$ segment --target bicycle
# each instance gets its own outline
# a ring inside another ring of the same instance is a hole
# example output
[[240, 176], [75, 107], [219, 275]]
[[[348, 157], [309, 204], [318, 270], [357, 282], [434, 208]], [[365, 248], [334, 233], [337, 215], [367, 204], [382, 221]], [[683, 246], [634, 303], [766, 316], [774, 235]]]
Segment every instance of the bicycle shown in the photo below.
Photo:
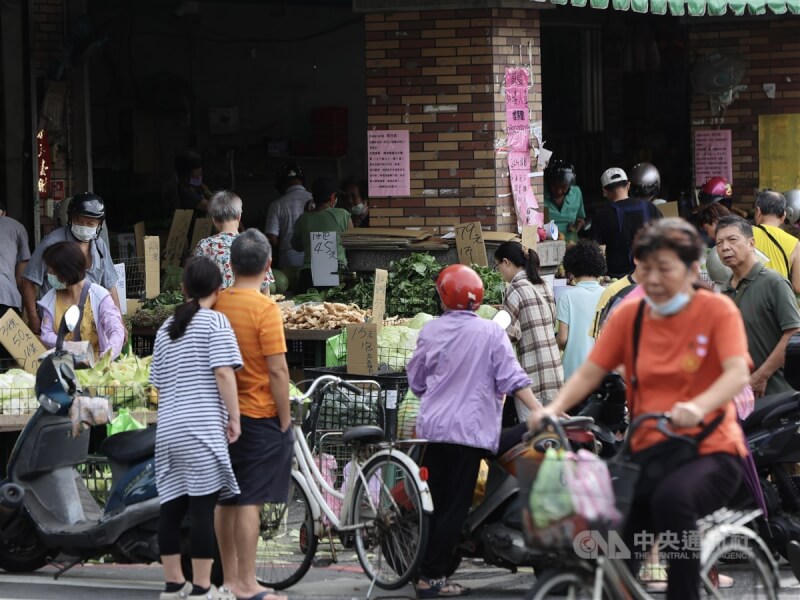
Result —
[[[302, 427], [315, 394], [317, 406], [321, 405], [327, 391], [338, 386], [360, 396], [362, 389], [333, 375], [323, 375], [314, 380], [304, 394], [291, 398], [294, 436], [294, 465], [287, 503], [264, 505], [261, 516], [261, 533], [257, 561], [257, 576], [260, 584], [282, 590], [298, 582], [310, 568], [320, 539], [327, 534], [333, 547], [333, 535], [337, 534], [345, 547], [354, 547], [360, 564], [373, 584], [384, 589], [397, 589], [408, 583], [416, 574], [425, 551], [433, 505], [423, 471], [399, 448], [409, 444], [422, 444], [421, 439], [402, 442], [386, 442], [383, 429], [373, 425], [361, 425], [344, 430], [342, 441], [352, 447], [352, 465], [342, 493], [327, 482], [315, 461]], [[325, 496], [342, 502], [339, 515]], [[380, 387], [374, 380], [358, 381], [359, 386]]]
[[[763, 539], [752, 529], [746, 526], [761, 515], [761, 510], [739, 511], [723, 508], [697, 521], [700, 538], [700, 585], [710, 597], [720, 599], [749, 597], [735, 585], [725, 590], [719, 586], [719, 576], [722, 571], [741, 570], [742, 563], [752, 566], [752, 576], [739, 572], [735, 577], [744, 579], [761, 598], [777, 600], [779, 583], [777, 564]], [[602, 548], [596, 547], [591, 558], [580, 558], [574, 553], [554, 553], [561, 564], [538, 575], [534, 585], [525, 600], [543, 600], [556, 597], [577, 600], [650, 600], [651, 597], [628, 567], [624, 558], [605, 555]], [[668, 413], [645, 413], [635, 419], [629, 428], [623, 451], [627, 450], [632, 433], [643, 421], [657, 419], [662, 432], [671, 435], [669, 428], [665, 426], [669, 418]], [[569, 443], [562, 437], [561, 446], [567, 448]]]

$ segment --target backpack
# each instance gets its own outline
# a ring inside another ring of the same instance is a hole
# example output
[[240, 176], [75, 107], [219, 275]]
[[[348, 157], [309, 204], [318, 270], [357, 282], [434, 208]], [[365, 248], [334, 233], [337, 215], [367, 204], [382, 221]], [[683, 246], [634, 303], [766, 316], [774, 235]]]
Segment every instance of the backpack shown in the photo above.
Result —
[[[642, 212], [643, 221], [642, 226], [646, 225], [650, 219], [649, 200], [640, 199], [635, 204], [627, 204], [624, 206], [620, 206], [621, 202], [612, 202], [611, 205], [615, 211], [619, 225], [619, 235], [622, 236], [624, 227], [625, 214], [629, 213]], [[629, 261], [633, 264], [633, 252], [631, 247], [628, 254]], [[629, 244], [631, 240], [627, 240]]]

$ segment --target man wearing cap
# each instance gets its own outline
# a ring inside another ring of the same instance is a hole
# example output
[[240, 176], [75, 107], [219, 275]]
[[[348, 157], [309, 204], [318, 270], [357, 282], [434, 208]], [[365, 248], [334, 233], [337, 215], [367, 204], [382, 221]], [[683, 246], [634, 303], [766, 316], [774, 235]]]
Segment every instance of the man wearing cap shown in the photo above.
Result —
[[342, 193], [335, 179], [328, 177], [319, 177], [312, 186], [312, 201], [309, 211], [302, 213], [295, 223], [291, 241], [291, 245], [294, 250], [303, 252], [302, 268], [299, 277], [299, 287], [302, 292], [310, 287], [314, 287], [311, 275], [311, 232], [336, 232], [337, 257], [340, 270], [347, 265], [346, 257], [340, 233], [354, 227], [349, 212], [336, 206], [338, 197]]
[[311, 195], [304, 187], [304, 173], [298, 165], [287, 165], [276, 175], [276, 187], [282, 195], [268, 207], [265, 232], [277, 256], [277, 266], [282, 269], [289, 267], [300, 267], [303, 263], [303, 253], [293, 249], [291, 243], [295, 222], [303, 214], [305, 205], [311, 200]]
[[621, 278], [633, 271], [632, 247], [633, 239], [640, 228], [650, 220], [663, 217], [657, 207], [647, 200], [640, 198], [633, 199], [628, 197], [630, 183], [627, 174], [620, 168], [609, 168], [601, 175], [601, 183], [604, 195], [609, 203], [596, 211], [590, 231], [594, 240], [600, 245], [605, 245], [608, 274], [612, 277]]

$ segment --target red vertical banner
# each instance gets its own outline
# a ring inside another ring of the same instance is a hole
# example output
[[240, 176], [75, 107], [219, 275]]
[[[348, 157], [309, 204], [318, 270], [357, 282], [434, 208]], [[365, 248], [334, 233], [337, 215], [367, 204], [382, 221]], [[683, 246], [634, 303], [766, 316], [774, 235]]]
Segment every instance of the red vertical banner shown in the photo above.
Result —
[[530, 123], [528, 101], [529, 74], [527, 69], [522, 67], [507, 67], [505, 73], [506, 123], [509, 172], [519, 231], [524, 226], [542, 225], [543, 215], [537, 210], [539, 206], [530, 183], [531, 164], [530, 155]]
[[37, 137], [38, 176], [38, 181], [37, 185], [40, 199], [48, 199], [50, 190], [50, 171], [52, 163], [51, 151], [46, 130], [43, 129], [38, 132]]

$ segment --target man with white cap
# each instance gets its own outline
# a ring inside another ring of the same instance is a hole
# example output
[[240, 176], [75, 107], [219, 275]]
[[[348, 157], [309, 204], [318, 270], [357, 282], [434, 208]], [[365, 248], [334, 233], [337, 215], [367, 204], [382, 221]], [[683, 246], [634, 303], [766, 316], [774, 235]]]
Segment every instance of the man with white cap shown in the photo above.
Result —
[[600, 176], [604, 195], [609, 203], [596, 211], [590, 231], [594, 240], [600, 245], [605, 245], [608, 274], [612, 277], [623, 277], [634, 270], [632, 254], [632, 243], [637, 231], [650, 220], [663, 217], [658, 208], [646, 199], [628, 197], [630, 182], [624, 170], [620, 168], [609, 168]]

